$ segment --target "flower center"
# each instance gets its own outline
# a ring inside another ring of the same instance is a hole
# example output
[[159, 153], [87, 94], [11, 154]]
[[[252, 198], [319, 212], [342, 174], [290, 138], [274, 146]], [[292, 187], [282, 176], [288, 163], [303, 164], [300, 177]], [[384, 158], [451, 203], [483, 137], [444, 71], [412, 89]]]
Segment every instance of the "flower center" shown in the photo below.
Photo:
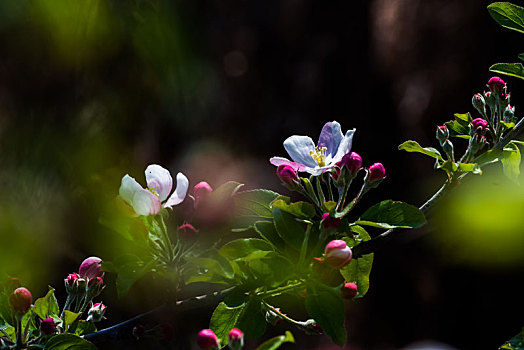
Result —
[[148, 190], [156, 196], [159, 197], [159, 193], [157, 191], [157, 186], [156, 186], [152, 188], [147, 188], [147, 190]]
[[322, 167], [326, 165], [325, 160], [326, 162], [326, 155], [327, 149], [326, 147], [322, 147], [320, 148], [317, 146], [315, 146], [315, 151], [310, 151], [310, 153], [311, 157], [315, 160], [320, 167]]

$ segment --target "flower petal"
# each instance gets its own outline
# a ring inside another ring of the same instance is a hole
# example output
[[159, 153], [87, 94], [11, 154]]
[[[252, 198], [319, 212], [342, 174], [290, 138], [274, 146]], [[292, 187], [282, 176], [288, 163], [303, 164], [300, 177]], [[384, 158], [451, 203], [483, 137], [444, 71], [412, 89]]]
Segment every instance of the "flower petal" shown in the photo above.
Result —
[[133, 178], [127, 174], [122, 178], [121, 183], [121, 185], [119, 190], [119, 194], [125, 202], [132, 206], [133, 197], [135, 193], [136, 192], [143, 189], [141, 185]]
[[133, 208], [137, 214], [146, 216], [151, 215], [157, 214], [162, 208], [161, 203], [159, 199], [156, 195], [145, 189], [141, 189], [136, 191], [133, 197], [132, 204]]
[[335, 156], [334, 157], [331, 161], [333, 164], [341, 160], [345, 154], [349, 153], [351, 151], [353, 136], [355, 132], [356, 129], [351, 129], [353, 130], [348, 130], [345, 135], [341, 141]]
[[189, 182], [186, 176], [180, 172], [179, 172], [176, 177], [177, 182], [176, 189], [168, 200], [164, 205], [164, 207], [172, 207], [172, 206], [180, 204], [185, 198], [188, 190], [189, 184]]
[[295, 171], [304, 172], [306, 168], [307, 167], [302, 164], [298, 164], [300, 163], [293, 162], [285, 158], [279, 157], [273, 157], [269, 159], [271, 164], [276, 166], [283, 165], [288, 165], [292, 167]]
[[335, 121], [326, 123], [322, 129], [319, 139], [318, 144], [317, 144], [319, 148], [323, 147], [327, 148], [326, 154], [332, 157], [336, 154], [343, 137], [340, 124]]
[[165, 200], [171, 192], [173, 181], [169, 171], [166, 169], [156, 164], [151, 164], [146, 168], [145, 173], [148, 188], [152, 190], [157, 193], [161, 202]]
[[316, 162], [311, 156], [310, 152], [315, 150], [315, 145], [313, 141], [310, 137], [293, 135], [284, 141], [284, 147], [294, 162], [310, 167], [318, 166]]

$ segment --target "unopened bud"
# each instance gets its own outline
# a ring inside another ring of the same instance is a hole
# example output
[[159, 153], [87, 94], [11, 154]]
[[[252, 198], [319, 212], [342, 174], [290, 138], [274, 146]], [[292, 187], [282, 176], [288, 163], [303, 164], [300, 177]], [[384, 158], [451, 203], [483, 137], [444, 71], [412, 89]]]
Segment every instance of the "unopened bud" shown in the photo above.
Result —
[[243, 348], [244, 344], [244, 335], [243, 333], [240, 329], [236, 328], [232, 328], [228, 335], [228, 346], [233, 350], [240, 350]]
[[508, 123], [515, 122], [515, 107], [508, 104], [508, 105], [504, 111], [504, 121]]
[[284, 185], [287, 188], [291, 190], [295, 190], [300, 186], [299, 181], [299, 179], [297, 173], [295, 169], [289, 165], [285, 164], [284, 164], [277, 166], [277, 172], [276, 170], [277, 175]]
[[91, 298], [93, 298], [99, 295], [105, 287], [104, 288], [104, 283], [102, 278], [101, 277], [97, 277], [89, 280], [88, 282], [86, 291], [88, 296]]
[[87, 280], [98, 277], [104, 277], [104, 273], [101, 266], [102, 259], [95, 257], [89, 257], [82, 262], [79, 268], [79, 277], [85, 278]]
[[346, 168], [349, 172], [351, 175], [355, 175], [361, 168], [362, 166], [362, 159], [360, 155], [355, 152], [350, 152], [343, 156], [342, 160], [336, 163], [341, 169]]
[[454, 161], [454, 147], [451, 141], [448, 138], [442, 145], [442, 147], [444, 151], [448, 157], [449, 160]]
[[107, 308], [107, 306], [102, 303], [96, 303], [91, 306], [91, 307], [88, 312], [88, 314], [87, 321], [98, 322], [99, 322], [104, 319], [104, 315]]
[[186, 223], [178, 227], [178, 236], [181, 240], [186, 241], [190, 241], [194, 240], [197, 236], [198, 232], [195, 228], [195, 227], [188, 223]]
[[483, 96], [479, 93], [478, 93], [474, 95], [472, 99], [472, 104], [477, 111], [483, 116], [486, 116], [486, 101], [485, 101]]
[[218, 339], [214, 332], [210, 329], [202, 329], [198, 334], [197, 339], [197, 343], [200, 347], [203, 350], [215, 350], [219, 349], [219, 346]]
[[448, 128], [444, 125], [440, 126], [437, 126], [436, 134], [436, 138], [441, 144], [446, 141], [449, 137], [449, 132]]
[[382, 180], [385, 178], [385, 169], [382, 163], [375, 163], [369, 167], [369, 171], [367, 176], [366, 179], [367, 182], [373, 182], [377, 181]]
[[198, 203], [208, 196], [213, 190], [211, 186], [206, 182], [202, 181], [195, 185], [193, 189], [193, 194], [195, 202], [195, 207], [198, 206]]
[[70, 294], [77, 294], [78, 292], [78, 283], [77, 281], [79, 277], [76, 273], [73, 273], [68, 275], [66, 279], [64, 279], [65, 288], [67, 293]]
[[488, 128], [488, 121], [482, 118], [477, 118], [472, 120], [471, 124], [473, 128], [473, 130], [483, 132]]
[[491, 91], [495, 93], [501, 93], [506, 86], [506, 83], [499, 77], [495, 76], [495, 77], [490, 78], [487, 85], [488, 85]]
[[326, 245], [324, 255], [325, 253], [325, 259], [327, 263], [333, 267], [338, 269], [343, 267], [349, 264], [352, 258], [352, 253], [351, 248], [347, 246], [346, 242], [342, 240], [333, 240]]
[[354, 283], [345, 283], [341, 288], [341, 290], [343, 298], [348, 299], [353, 299], [358, 293], [358, 288], [356, 284]]
[[12, 292], [9, 298], [9, 302], [16, 316], [23, 316], [30, 309], [32, 302], [32, 296], [29, 290], [24, 287], [19, 287]]
[[43, 320], [42, 320], [40, 324], [40, 330], [43, 335], [50, 335], [55, 333], [57, 328], [57, 323], [52, 319], [54, 318], [47, 318]]

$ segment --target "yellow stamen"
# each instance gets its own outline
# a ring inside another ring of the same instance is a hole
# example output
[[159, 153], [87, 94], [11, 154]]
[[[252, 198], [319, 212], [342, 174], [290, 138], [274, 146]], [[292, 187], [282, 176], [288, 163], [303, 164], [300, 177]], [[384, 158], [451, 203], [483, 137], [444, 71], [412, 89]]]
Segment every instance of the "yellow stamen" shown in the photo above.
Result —
[[325, 147], [319, 148], [317, 145], [315, 148], [315, 151], [310, 151], [310, 153], [311, 157], [315, 160], [320, 167], [322, 167], [326, 165], [325, 160], [326, 162], [326, 156], [327, 148]]
[[148, 190], [156, 196], [159, 197], [159, 194], [156, 189], [157, 189], [156, 185], [154, 188], [147, 188], [147, 190]]

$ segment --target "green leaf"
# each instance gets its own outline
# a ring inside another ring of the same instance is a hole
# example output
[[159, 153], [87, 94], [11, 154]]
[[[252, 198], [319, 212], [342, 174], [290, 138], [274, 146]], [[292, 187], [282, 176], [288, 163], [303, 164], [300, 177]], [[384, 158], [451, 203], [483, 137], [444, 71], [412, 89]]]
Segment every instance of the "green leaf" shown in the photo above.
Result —
[[308, 289], [308, 295], [305, 300], [305, 304], [307, 312], [332, 339], [335, 344], [342, 346], [346, 343], [347, 335], [344, 326], [345, 311], [344, 304], [341, 298], [340, 292], [326, 288], [318, 289], [314, 288], [311, 290]]
[[237, 320], [235, 327], [241, 329], [244, 333], [245, 339], [254, 339], [259, 337], [263, 335], [266, 328], [266, 324], [265, 315], [262, 313], [261, 302], [258, 298], [252, 297], [250, 299]]
[[236, 221], [234, 226], [241, 228], [248, 228], [253, 225], [256, 221], [265, 220], [272, 220], [272, 210], [270, 204], [274, 200], [280, 195], [275, 192], [267, 190], [257, 189], [257, 190], [238, 192], [234, 195], [235, 211]]
[[332, 214], [334, 213], [337, 203], [334, 201], [326, 201], [328, 202], [324, 202], [322, 205], [323, 212], [328, 212]]
[[369, 288], [369, 278], [372, 267], [374, 255], [373, 253], [363, 255], [363, 256], [357, 259], [353, 259], [349, 264], [341, 269], [340, 272], [346, 281], [356, 283], [358, 288], [358, 294], [355, 298], [360, 298], [364, 296], [367, 292]]
[[449, 121], [444, 124], [450, 132], [450, 136], [455, 137], [466, 138], [470, 139], [469, 133], [471, 128], [470, 123], [472, 120], [470, 113], [462, 114], [456, 113], [458, 114], [454, 114], [454, 120]]
[[66, 331], [73, 322], [76, 321], [81, 314], [82, 313], [75, 313], [71, 311], [67, 310], [65, 310], [64, 313], [64, 322]]
[[81, 336], [87, 334], [93, 333], [97, 331], [97, 329], [94, 323], [83, 320], [80, 320], [77, 324], [75, 329], [74, 334]]
[[523, 350], [524, 348], [524, 326], [519, 334], [518, 334], [507, 342], [502, 346], [498, 349], [518, 350]]
[[499, 63], [492, 65], [489, 69], [491, 72], [503, 74], [510, 76], [516, 77], [522, 79], [524, 79], [524, 66], [520, 63]]
[[69, 333], [63, 333], [54, 336], [46, 343], [45, 348], [47, 350], [97, 350], [96, 346], [88, 341], [76, 335]]
[[388, 200], [379, 203], [373, 206], [366, 211], [355, 224], [372, 226], [386, 229], [397, 228], [414, 228], [419, 227], [425, 224], [426, 220], [423, 213], [416, 207], [403, 202]]
[[509, 29], [524, 33], [524, 8], [507, 2], [498, 2], [490, 4], [487, 8], [490, 14], [496, 22], [498, 22], [502, 26]]
[[466, 126], [470, 124], [473, 119], [472, 118], [469, 112], [467, 113], [458, 113], [454, 114], [455, 120], [461, 124], [461, 125]]
[[244, 185], [234, 181], [228, 181], [220, 186], [212, 192], [205, 199], [211, 203], [217, 204], [225, 201], [235, 195], [239, 189]]
[[33, 310], [40, 318], [44, 319], [50, 317], [54, 317], [59, 318], [59, 306], [56, 298], [54, 294], [54, 289], [51, 287], [45, 297], [40, 298], [35, 301]]
[[274, 225], [273, 222], [261, 221], [257, 221], [259, 222], [255, 222], [254, 227], [255, 231], [263, 238], [267, 241], [271, 243], [274, 247], [282, 251], [285, 247], [285, 243], [282, 239], [278, 234]]
[[400, 150], [404, 150], [408, 152], [416, 152], [421, 153], [439, 160], [443, 161], [442, 157], [439, 151], [434, 148], [429, 147], [425, 148], [421, 147], [418, 143], [418, 142], [410, 140], [405, 142], [398, 146], [399, 151]]
[[315, 209], [310, 203], [304, 202], [297, 202], [288, 204], [283, 199], [276, 199], [272, 204], [272, 208], [278, 208], [294, 216], [305, 219], [309, 219], [315, 215]]
[[502, 156], [502, 151], [501, 151], [497, 149], [493, 149], [486, 152], [475, 158], [474, 161], [476, 163], [480, 166], [486, 165], [492, 163], [499, 161]]
[[256, 348], [256, 350], [275, 350], [279, 348], [282, 344], [287, 342], [294, 343], [295, 341], [293, 336], [291, 332], [287, 331], [286, 330], [285, 335], [275, 337], [270, 339], [266, 341]]
[[153, 269], [155, 264], [155, 260], [143, 261], [137, 256], [131, 254], [127, 254], [119, 257], [112, 262], [102, 262], [102, 266], [105, 271], [113, 272], [117, 273], [117, 278], [116, 282], [117, 292], [119, 297], [124, 297], [135, 282]]
[[448, 160], [438, 166], [436, 167], [439, 169], [441, 169], [445, 171], [446, 173], [451, 174], [459, 169], [457, 163], [450, 161], [452, 160]]
[[13, 341], [16, 339], [16, 332], [15, 327], [6, 325], [1, 325], [0, 328], [5, 333], [9, 336], [8, 338]]
[[500, 122], [506, 129], [510, 129], [514, 127], [515, 125], [515, 123], [511, 122], [506, 122], [500, 121]]
[[458, 169], [463, 172], [471, 172], [474, 174], [482, 175], [482, 171], [478, 164], [474, 163], [458, 163]]
[[244, 304], [238, 307], [229, 307], [222, 301], [216, 308], [213, 313], [210, 322], [210, 329], [214, 331], [219, 340], [222, 347], [226, 346], [228, 342], [228, 335], [230, 331], [235, 325], [238, 319], [244, 308]]
[[273, 248], [270, 244], [263, 240], [254, 238], [248, 238], [244, 239], [240, 239], [234, 240], [228, 243], [219, 249], [220, 254], [231, 260], [244, 259], [249, 256], [253, 253], [260, 252], [274, 252]]
[[518, 57], [519, 59], [524, 61], [524, 53], [522, 53], [518, 55]]
[[503, 167], [503, 171], [506, 176], [514, 182], [519, 183], [518, 178], [520, 174], [520, 167], [521, 155], [519, 150], [517, 146], [512, 143], [507, 144], [502, 153], [502, 159], [501, 159]]
[[[206, 280], [211, 282], [230, 281], [234, 278], [234, 270], [229, 260], [218, 252], [216, 249], [209, 249], [204, 253], [205, 257], [186, 257], [185, 259], [190, 262], [197, 266], [201, 269], [205, 270], [205, 274], [209, 276], [214, 275], [223, 278], [218, 278], [215, 280]], [[199, 281], [198, 276], [194, 276], [189, 278], [188, 282], [194, 282]]]
[[274, 225], [280, 237], [290, 246], [295, 249], [299, 250], [302, 244], [303, 238], [304, 240], [305, 231], [302, 224], [298, 222], [294, 216], [278, 208], [273, 208]]

